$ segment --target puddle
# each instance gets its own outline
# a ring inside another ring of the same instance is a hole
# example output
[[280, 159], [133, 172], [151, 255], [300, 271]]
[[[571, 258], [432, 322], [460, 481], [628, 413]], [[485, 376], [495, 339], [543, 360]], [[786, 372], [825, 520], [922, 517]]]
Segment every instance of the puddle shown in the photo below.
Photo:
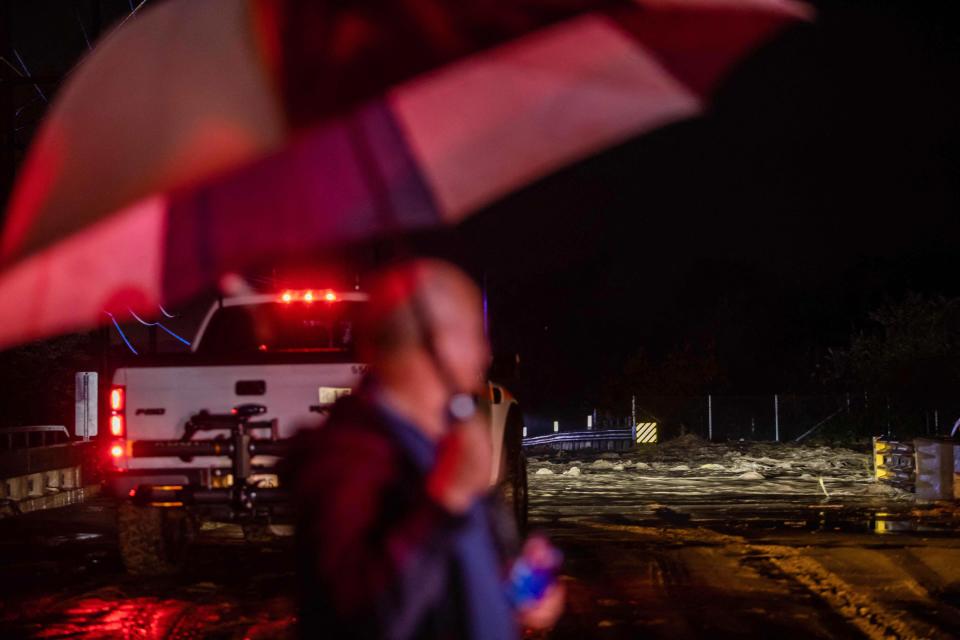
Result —
[[[906, 535], [929, 537], [956, 537], [960, 532], [960, 520], [935, 513], [926, 513], [914, 511], [888, 511], [859, 508], [855, 506], [835, 505], [830, 508], [819, 508], [812, 505], [806, 509], [793, 508], [784, 510], [773, 508], [765, 509], [763, 505], [754, 505], [750, 508], [717, 509], [708, 514], [694, 512], [685, 514], [690, 524], [709, 528], [718, 531], [748, 537], [795, 533], [799, 534], [814, 533], [862, 534], [883, 536]], [[680, 523], [680, 519], [675, 516], [671, 518], [661, 518], [660, 524]]]
[[43, 544], [47, 546], [58, 546], [63, 544], [96, 540], [103, 538], [103, 534], [99, 533], [76, 533], [72, 534], [47, 537], [42, 540]]
[[874, 514], [869, 523], [869, 528], [873, 533], [881, 535], [901, 534], [946, 535], [956, 535], [960, 529], [960, 523], [952, 519], [948, 520], [934, 519], [919, 517], [904, 517], [897, 514], [879, 512]]
[[[194, 602], [182, 599], [147, 597], [119, 597], [108, 589], [103, 593], [76, 600], [67, 608], [53, 615], [45, 616], [42, 626], [34, 624], [30, 629], [23, 629], [28, 637], [54, 639], [76, 638], [90, 640], [113, 638], [141, 638], [145, 640], [159, 640], [163, 638], [228, 637], [289, 637], [293, 629], [293, 616], [292, 603], [269, 601], [270, 606], [252, 613], [244, 610], [240, 603], [219, 599], [208, 602]], [[270, 630], [268, 634], [261, 633], [265, 629]]]

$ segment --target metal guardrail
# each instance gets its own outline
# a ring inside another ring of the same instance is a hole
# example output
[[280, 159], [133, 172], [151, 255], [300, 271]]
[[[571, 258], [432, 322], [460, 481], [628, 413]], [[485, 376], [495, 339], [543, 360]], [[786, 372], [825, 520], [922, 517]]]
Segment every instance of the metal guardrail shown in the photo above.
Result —
[[51, 445], [6, 451], [0, 451], [0, 479], [4, 479], [36, 473], [81, 465], [94, 449], [95, 445], [91, 443], [75, 442], [56, 445]]
[[630, 448], [634, 444], [633, 440], [634, 436], [632, 429], [618, 429], [616, 430], [608, 430], [568, 432], [561, 432], [525, 438], [522, 443], [524, 447], [547, 446], [559, 449], [572, 450], [592, 448], [609, 450]]
[[[48, 446], [52, 444], [62, 444], [70, 441], [70, 436], [65, 426], [61, 425], [33, 425], [29, 426], [0, 427], [0, 450], [11, 450], [21, 448]], [[58, 441], [58, 434], [62, 436]]]
[[71, 440], [69, 433], [63, 425], [37, 425], [0, 428], [0, 506], [15, 514], [33, 510], [62, 506], [82, 500], [85, 495], [82, 479], [83, 473], [82, 469], [95, 450], [96, 444], [88, 441], [83, 442]]

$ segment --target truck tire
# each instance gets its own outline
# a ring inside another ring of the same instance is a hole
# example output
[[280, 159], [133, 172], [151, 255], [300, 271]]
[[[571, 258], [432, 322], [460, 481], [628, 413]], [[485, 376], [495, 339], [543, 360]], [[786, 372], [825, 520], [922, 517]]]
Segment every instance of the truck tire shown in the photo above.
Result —
[[168, 575], [178, 572], [182, 566], [186, 548], [195, 533], [191, 517], [185, 510], [134, 505], [128, 502], [122, 502], [118, 509], [118, 538], [121, 557], [129, 574], [145, 576]]
[[523, 420], [521, 412], [516, 408], [512, 408], [508, 415], [505, 427], [503, 448], [504, 454], [504, 474], [500, 489], [503, 499], [513, 516], [517, 531], [522, 536], [526, 535], [528, 516], [527, 470], [527, 459], [522, 447]]

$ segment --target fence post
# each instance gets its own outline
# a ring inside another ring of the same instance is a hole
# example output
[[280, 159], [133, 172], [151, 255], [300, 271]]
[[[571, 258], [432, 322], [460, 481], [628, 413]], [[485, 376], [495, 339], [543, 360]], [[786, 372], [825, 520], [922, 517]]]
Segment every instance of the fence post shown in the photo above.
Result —
[[780, 441], [779, 432], [779, 405], [778, 394], [774, 394], [775, 430], [775, 441], [778, 442]]
[[712, 399], [712, 395], [708, 393], [708, 441], [712, 442], [713, 426]]
[[890, 400], [889, 396], [886, 396], [886, 426], [887, 436], [890, 437], [892, 433], [891, 422], [891, 409]]

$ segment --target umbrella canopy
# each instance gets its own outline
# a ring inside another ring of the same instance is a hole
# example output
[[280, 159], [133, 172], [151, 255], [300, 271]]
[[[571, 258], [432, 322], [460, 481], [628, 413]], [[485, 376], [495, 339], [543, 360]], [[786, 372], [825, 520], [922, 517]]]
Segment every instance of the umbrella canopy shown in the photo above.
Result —
[[[215, 286], [223, 276], [276, 256], [334, 247], [396, 230], [455, 221], [552, 172], [663, 125], [703, 112], [715, 87], [740, 59], [792, 22], [809, 16], [806, 7], [786, 0], [651, 0], [605, 3], [592, 13], [578, 3], [474, 33], [469, 26], [479, 23], [433, 2], [379, 3], [376, 15], [350, 14], [332, 20], [326, 3], [172, 0], [120, 27], [82, 63], [58, 98], [18, 180], [0, 247], [6, 268], [0, 276], [0, 347], [95, 325], [118, 313], [149, 313], [163, 303], [175, 303]], [[399, 62], [390, 57], [407, 46], [414, 51]], [[402, 7], [400, 21], [379, 5]], [[319, 35], [307, 27], [336, 24]]]

